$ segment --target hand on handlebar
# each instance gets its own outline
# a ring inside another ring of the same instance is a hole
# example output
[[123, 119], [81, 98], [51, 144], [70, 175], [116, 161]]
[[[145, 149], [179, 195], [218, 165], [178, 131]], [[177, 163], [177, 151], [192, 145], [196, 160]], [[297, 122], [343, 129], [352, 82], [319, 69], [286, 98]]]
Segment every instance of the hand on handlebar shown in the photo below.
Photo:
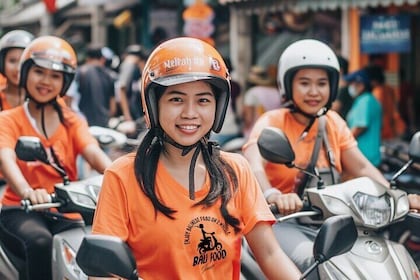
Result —
[[410, 209], [418, 211], [420, 211], [420, 196], [416, 194], [410, 194], [408, 195], [409, 205]]
[[27, 194], [25, 197], [25, 200], [29, 200], [32, 205], [44, 203], [50, 203], [51, 201], [51, 195], [44, 189], [31, 189]]
[[281, 215], [288, 215], [297, 212], [301, 210], [303, 206], [303, 202], [302, 201], [296, 193], [285, 193], [281, 194], [274, 194], [269, 197], [268, 198], [268, 203], [272, 204], [276, 204], [278, 210]]

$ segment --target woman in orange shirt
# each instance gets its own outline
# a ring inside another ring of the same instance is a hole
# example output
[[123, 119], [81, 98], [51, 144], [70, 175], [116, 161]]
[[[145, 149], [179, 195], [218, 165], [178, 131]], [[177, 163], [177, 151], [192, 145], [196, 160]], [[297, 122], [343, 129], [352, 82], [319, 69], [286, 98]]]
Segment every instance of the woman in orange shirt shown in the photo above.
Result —
[[209, 140], [210, 132], [220, 132], [230, 97], [230, 77], [222, 57], [212, 46], [199, 39], [182, 37], [167, 41], [158, 46], [150, 56], [143, 71], [141, 92], [143, 109], [149, 130], [136, 153], [128, 154], [115, 161], [105, 173], [92, 229], [93, 233], [117, 236], [128, 244], [136, 259], [138, 272], [142, 279], [240, 279], [241, 239], [245, 236], [260, 266], [269, 279], [297, 279], [300, 273], [278, 245], [271, 228], [274, 218], [245, 159], [239, 154], [223, 152]]
[[23, 271], [19, 271], [23, 279], [51, 279], [52, 238], [54, 234], [70, 228], [83, 226], [82, 219], [76, 219], [51, 211], [35, 211], [27, 213], [13, 206], [19, 206], [22, 199], [29, 199], [33, 204], [44, 203], [50, 201], [50, 195], [54, 190], [54, 184], [62, 182], [62, 178], [51, 166], [38, 162], [27, 162], [18, 160], [14, 149], [19, 136], [33, 136], [38, 137], [50, 156], [56, 159], [58, 165], [64, 169], [71, 181], [78, 179], [76, 164], [77, 155], [81, 154], [94, 169], [101, 173], [112, 162], [100, 148], [96, 140], [89, 132], [86, 122], [70, 109], [57, 101], [59, 97], [64, 95], [74, 76], [77, 63], [76, 55], [72, 47], [65, 41], [57, 37], [49, 36], [43, 36], [34, 40], [25, 48], [20, 60], [20, 82], [19, 86], [25, 89], [28, 97], [27, 101], [20, 106], [5, 111], [0, 114], [0, 168], [7, 182], [6, 189], [2, 198], [2, 208], [0, 214], [0, 232], [3, 243], [7, 245], [8, 249], [24, 262], [25, 266]]

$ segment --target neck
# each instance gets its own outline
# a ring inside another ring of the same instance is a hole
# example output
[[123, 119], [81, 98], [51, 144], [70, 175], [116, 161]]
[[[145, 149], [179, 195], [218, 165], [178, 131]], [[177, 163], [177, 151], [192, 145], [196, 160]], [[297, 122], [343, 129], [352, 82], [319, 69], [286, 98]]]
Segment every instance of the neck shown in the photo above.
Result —
[[56, 112], [52, 105], [51, 104], [47, 104], [40, 106], [35, 102], [33, 100], [29, 99], [28, 104], [28, 109], [32, 116], [35, 117], [41, 115], [42, 110], [44, 110], [44, 114], [48, 114], [52, 112]]
[[161, 157], [164, 161], [173, 165], [179, 165], [184, 163], [188, 163], [188, 165], [191, 161], [192, 156], [195, 150], [195, 148], [185, 155], [182, 155], [182, 150], [178, 148], [177, 148], [170, 144], [165, 142], [163, 152], [161, 153]]
[[3, 91], [8, 95], [17, 95], [19, 93], [20, 87], [16, 85], [9, 83], [7, 83]]
[[298, 112], [293, 112], [292, 115], [295, 119], [298, 122], [303, 125], [308, 125], [310, 123], [310, 119], [304, 115]]

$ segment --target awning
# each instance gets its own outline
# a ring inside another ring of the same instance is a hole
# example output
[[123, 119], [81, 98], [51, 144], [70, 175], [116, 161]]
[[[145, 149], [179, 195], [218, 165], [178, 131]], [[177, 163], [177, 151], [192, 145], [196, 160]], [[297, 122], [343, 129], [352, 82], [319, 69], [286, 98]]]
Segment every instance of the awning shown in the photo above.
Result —
[[[47, 14], [47, 11], [44, 2], [41, 1], [27, 6], [23, 6], [22, 9], [18, 10], [11, 14], [0, 14], [0, 27], [5, 27], [23, 25], [33, 23], [38, 21]], [[76, 0], [56, 0], [56, 4], [57, 10], [59, 10], [68, 6], [71, 4], [76, 3]]]
[[[21, 9], [9, 14], [4, 14], [0, 13], [0, 27], [11, 27], [35, 23], [39, 21], [43, 17], [47, 14], [47, 10], [43, 1], [41, 1], [30, 5], [24, 6]], [[77, 16], [90, 15], [90, 11], [89, 7], [85, 6], [79, 6], [77, 0], [56, 0], [56, 6], [58, 11], [68, 7], [72, 4], [73, 8], [68, 9], [63, 16]], [[141, 2], [138, 0], [119, 0], [117, 1], [108, 1], [105, 6], [105, 12], [114, 12], [124, 8], [132, 6]]]
[[238, 9], [250, 14], [257, 14], [261, 12], [272, 11], [279, 11], [290, 10], [296, 12], [302, 12], [322, 10], [331, 10], [353, 8], [359, 8], [376, 7], [380, 6], [385, 7], [392, 5], [400, 6], [405, 4], [414, 5], [420, 2], [420, 0], [218, 0], [219, 4], [235, 6]]

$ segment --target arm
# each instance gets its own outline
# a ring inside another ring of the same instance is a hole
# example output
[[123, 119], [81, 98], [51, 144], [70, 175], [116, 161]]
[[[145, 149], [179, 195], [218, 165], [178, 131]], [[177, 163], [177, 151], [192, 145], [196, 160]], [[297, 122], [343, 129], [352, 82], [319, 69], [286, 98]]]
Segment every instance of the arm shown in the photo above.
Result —
[[351, 128], [351, 131], [354, 137], [356, 138], [362, 134], [363, 134], [363, 133], [366, 129], [366, 127], [355, 127]]
[[258, 148], [257, 143], [251, 143], [243, 152], [243, 154], [250, 164], [252, 170], [261, 188], [265, 195], [266, 199], [269, 204], [275, 203], [280, 213], [284, 215], [290, 214], [299, 211], [303, 207], [303, 203], [299, 197], [296, 193], [291, 193], [283, 194], [279, 191], [267, 196], [267, 190], [271, 189], [272, 187], [265, 172], [265, 168], [264, 167], [265, 161], [260, 154]]
[[124, 118], [127, 121], [131, 121], [132, 119], [131, 114], [129, 108], [126, 91], [126, 88], [124, 87], [120, 87], [119, 90], [119, 101]]
[[92, 168], [93, 168], [98, 172], [102, 174], [103, 174], [104, 170], [112, 163], [111, 159], [105, 154], [98, 145], [94, 144], [90, 144], [83, 150], [82, 155]]
[[16, 162], [17, 159], [16, 154], [13, 149], [7, 148], [2, 148], [0, 151], [0, 168], [8, 184], [13, 191], [23, 199], [30, 199], [33, 204], [49, 202], [50, 201], [50, 197], [47, 191], [43, 188], [39, 188], [35, 190], [29, 185]]
[[301, 274], [298, 269], [280, 247], [276, 239], [269, 223], [263, 222], [258, 222], [255, 226], [246, 236], [247, 241], [259, 265], [268, 279], [299, 279]]
[[110, 118], [115, 116], [117, 112], [117, 106], [115, 97], [112, 97], [110, 100], [110, 108], [109, 113], [110, 111], [109, 115], [110, 114], [109, 116]]
[[366, 176], [377, 181], [385, 186], [389, 186], [389, 183], [379, 170], [373, 165], [369, 161], [361, 152], [357, 146], [346, 150], [342, 154], [341, 159], [343, 167], [343, 171], [351, 177], [355, 177]]

